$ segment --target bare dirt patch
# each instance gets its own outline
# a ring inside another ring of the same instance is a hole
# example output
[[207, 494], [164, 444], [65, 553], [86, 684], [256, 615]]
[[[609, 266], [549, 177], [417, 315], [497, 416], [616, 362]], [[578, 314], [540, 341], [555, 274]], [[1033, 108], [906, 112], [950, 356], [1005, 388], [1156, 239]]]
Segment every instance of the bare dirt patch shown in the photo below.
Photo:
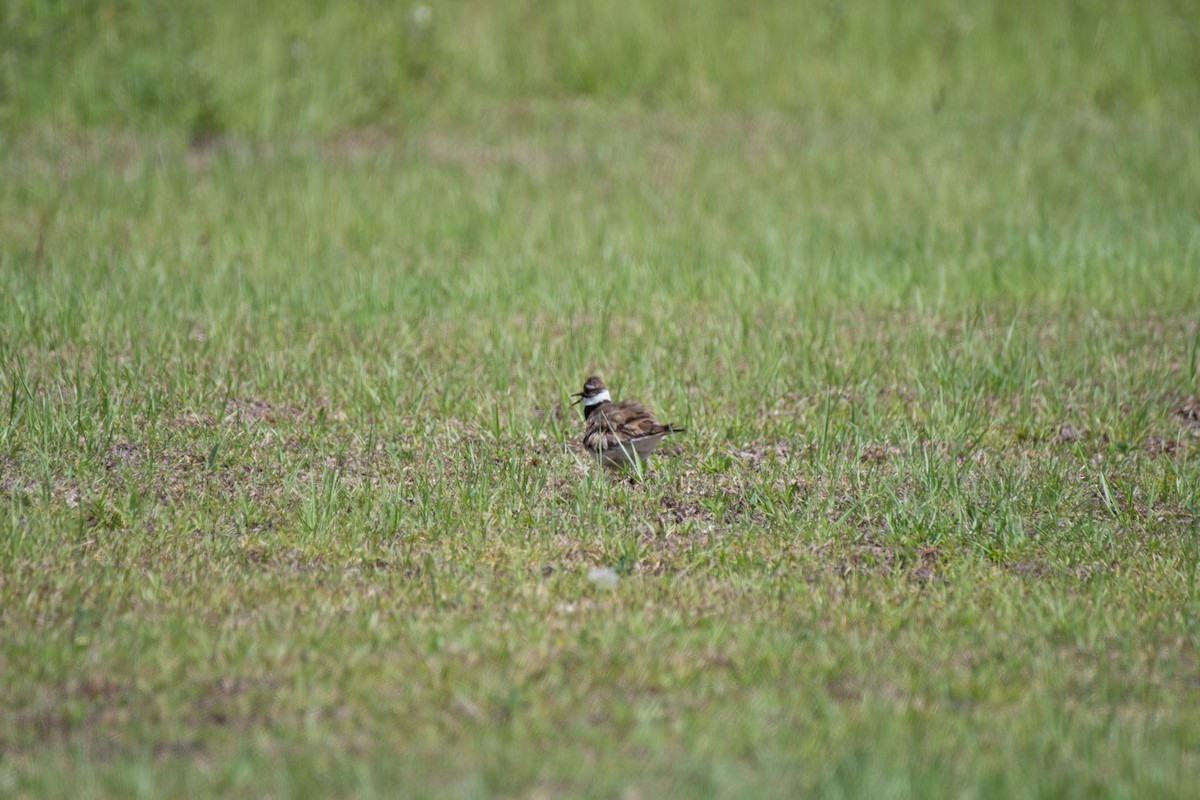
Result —
[[212, 416], [208, 414], [193, 412], [188, 412], [177, 416], [172, 419], [168, 427], [174, 430], [184, 430], [196, 428], [210, 428], [214, 426], [215, 422]]
[[1176, 406], [1172, 414], [1184, 427], [1193, 430], [1200, 430], [1200, 396], [1192, 396], [1187, 398]]
[[1143, 449], [1146, 454], [1153, 456], [1173, 457], [1182, 449], [1178, 440], [1166, 439], [1152, 435], [1147, 437], [1143, 444]]
[[816, 554], [824, 560], [832, 571], [840, 577], [846, 578], [856, 575], [880, 577], [898, 573], [904, 574], [909, 580], [922, 586], [946, 581], [939, 571], [945, 561], [945, 555], [938, 547], [931, 545], [920, 548], [914, 551], [885, 544], [867, 537], [846, 547], [835, 548], [829, 544], [816, 548]]
[[241, 421], [255, 422], [264, 421], [270, 423], [281, 421], [294, 421], [303, 417], [301, 410], [291, 404], [273, 403], [266, 400], [255, 398], [233, 398], [226, 402], [224, 422], [229, 423], [235, 423]]
[[679, 525], [697, 521], [712, 521], [713, 517], [711, 512], [696, 503], [682, 500], [670, 495], [666, 495], [662, 499], [660, 504], [663, 510], [659, 517], [661, 521], [669, 521]]
[[793, 454], [794, 445], [785, 442], [773, 442], [756, 444], [733, 451], [731, 455], [755, 469], [773, 460], [782, 462], [788, 460]]
[[112, 444], [108, 449], [104, 459], [105, 469], [110, 471], [119, 467], [127, 465], [135, 465], [141, 462], [144, 456], [144, 447], [135, 443], [124, 442]]
[[881, 463], [900, 456], [902, 452], [900, 448], [890, 443], [873, 443], [863, 446], [860, 458], [861, 463]]

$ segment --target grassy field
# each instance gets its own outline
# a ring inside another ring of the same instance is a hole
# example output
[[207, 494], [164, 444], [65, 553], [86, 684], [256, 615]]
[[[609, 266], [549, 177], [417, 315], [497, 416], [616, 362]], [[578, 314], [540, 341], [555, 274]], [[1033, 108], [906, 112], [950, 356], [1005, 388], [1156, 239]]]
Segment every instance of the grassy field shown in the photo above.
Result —
[[[303, 796], [510, 797], [1185, 797], [1200, 776], [1200, 13], [1190, 2], [765, 2], [297, 4], [10, 1], [0, 6], [0, 796]], [[686, 429], [638, 480], [597, 469], [571, 450], [583, 427], [567, 398], [591, 371]], [[615, 588], [588, 579], [594, 566], [617, 572]]]

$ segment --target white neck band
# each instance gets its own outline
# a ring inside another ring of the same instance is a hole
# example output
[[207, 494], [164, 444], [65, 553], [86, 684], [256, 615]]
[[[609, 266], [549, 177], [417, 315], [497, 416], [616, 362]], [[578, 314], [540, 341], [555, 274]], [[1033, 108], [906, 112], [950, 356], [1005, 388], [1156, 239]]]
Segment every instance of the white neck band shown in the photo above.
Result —
[[610, 395], [607, 389], [594, 396], [583, 399], [583, 404], [585, 408], [597, 405], [604, 402], [610, 401]]

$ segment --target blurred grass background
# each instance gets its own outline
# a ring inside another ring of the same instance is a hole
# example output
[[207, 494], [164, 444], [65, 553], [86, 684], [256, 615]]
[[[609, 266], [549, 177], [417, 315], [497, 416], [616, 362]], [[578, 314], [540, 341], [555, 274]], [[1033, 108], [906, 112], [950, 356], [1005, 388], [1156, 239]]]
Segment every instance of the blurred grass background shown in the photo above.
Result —
[[[1191, 398], [1200, 393], [1200, 7], [1191, 2], [582, 2], [280, 3], [3, 0], [0, 6], [0, 755], [0, 795], [388, 794], [405, 785], [416, 795], [1188, 796], [1196, 769], [1199, 467]], [[592, 369], [690, 432], [637, 486], [580, 469], [562, 446], [579, 432], [565, 398]], [[600, 592], [585, 579], [590, 565], [620, 568], [620, 588]]]
[[[653, 2], [625, 8], [593, 3], [297, 3], [285, 12], [268, 3], [31, 2], [8, 0], [0, 33], [0, 135], [4, 136], [7, 256], [44, 254], [59, 230], [101, 249], [130, 234], [125, 215], [100, 213], [119, 170], [136, 213], [152, 214], [132, 235], [203, 256], [211, 271], [177, 270], [186, 281], [211, 281], [248, 257], [240, 286], [284, 294], [319, 284], [331, 301], [361, 285], [363, 302], [395, 307], [398, 273], [427, 275], [427, 288], [452, 279], [466, 304], [507, 291], [521, 307], [559, 308], [612, 295], [618, 309], [633, 295], [618, 288], [641, 280], [654, 295], [723, 298], [743, 290], [757, 302], [912, 304], [1044, 303], [1129, 310], [1144, 302], [1177, 309], [1197, 299], [1189, 273], [1198, 256], [1195, 179], [1200, 161], [1197, 9], [1184, 2], [926, 2], [917, 4]], [[277, 276], [334, 257], [351, 260], [360, 283], [347, 284], [322, 267], [308, 280], [281, 284]], [[220, 203], [195, 206], [196, 178]], [[209, 210], [197, 227], [183, 216], [190, 206]], [[122, 269], [124, 280], [137, 280], [146, 270]], [[226, 210], [250, 225], [229, 226]]]
[[745, 112], [767, 109], [825, 122], [870, 113], [884, 125], [915, 116], [975, 114], [990, 122], [1018, 116], [1089, 114], [1101, 119], [1136, 114], [1148, 123], [1194, 113], [1200, 101], [1200, 27], [1196, 5], [1178, 0], [1127, 2], [1080, 0], [1069, 3], [934, 1], [916, 3], [660, 1], [624, 6], [568, 0], [561, 2], [336, 3], [302, 0], [287, 7], [210, 0], [163, 4], [143, 0], [82, 0], [70, 3], [6, 0], [0, 43], [4, 58], [0, 95], [5, 123], [179, 129], [195, 137], [226, 133], [262, 138], [336, 134], [375, 124], [399, 131], [431, 113], [470, 112], [480, 99], [585, 98], [644, 107]]

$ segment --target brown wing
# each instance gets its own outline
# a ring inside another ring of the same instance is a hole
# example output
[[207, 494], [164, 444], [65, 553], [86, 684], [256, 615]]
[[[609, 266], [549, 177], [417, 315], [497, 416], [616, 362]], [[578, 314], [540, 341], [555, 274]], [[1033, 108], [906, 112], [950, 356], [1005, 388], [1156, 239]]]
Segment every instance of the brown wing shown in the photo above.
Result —
[[668, 433], [674, 430], [671, 426], [658, 423], [652, 413], [639, 403], [632, 401], [622, 401], [618, 403], [604, 403], [590, 416], [583, 438], [583, 443], [586, 448], [596, 451], [605, 451], [625, 444], [632, 440], [661, 433]]

